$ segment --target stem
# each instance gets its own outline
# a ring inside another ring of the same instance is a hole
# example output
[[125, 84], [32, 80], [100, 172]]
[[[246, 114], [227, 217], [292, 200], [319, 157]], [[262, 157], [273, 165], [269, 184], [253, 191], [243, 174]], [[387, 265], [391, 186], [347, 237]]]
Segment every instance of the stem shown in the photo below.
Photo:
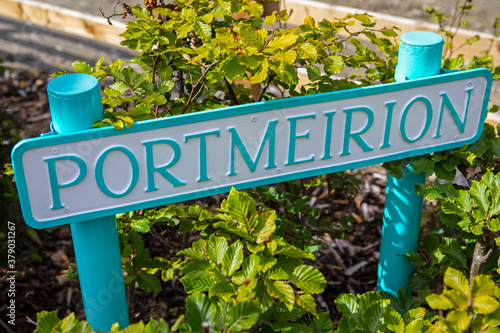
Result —
[[493, 252], [493, 248], [489, 248], [489, 242], [485, 241], [483, 237], [479, 237], [475, 246], [474, 252], [472, 257], [472, 261], [470, 269], [470, 286], [472, 289], [472, 282], [474, 278], [478, 275], [482, 273], [484, 265]]
[[132, 319], [134, 314], [134, 310], [135, 288], [135, 281], [132, 281], [127, 288], [127, 302], [128, 306], [129, 318]]
[[153, 63], [152, 74], [152, 81], [153, 85], [155, 83], [156, 67], [159, 60], [161, 56], [162, 55], [157, 55]]
[[231, 83], [224, 77], [224, 80], [228, 89], [230, 97], [232, 101], [235, 105], [239, 105], [240, 104], [235, 93]]
[[182, 95], [184, 92], [184, 75], [182, 70], [180, 69], [178, 69], [178, 73], [179, 91], [179, 95]]

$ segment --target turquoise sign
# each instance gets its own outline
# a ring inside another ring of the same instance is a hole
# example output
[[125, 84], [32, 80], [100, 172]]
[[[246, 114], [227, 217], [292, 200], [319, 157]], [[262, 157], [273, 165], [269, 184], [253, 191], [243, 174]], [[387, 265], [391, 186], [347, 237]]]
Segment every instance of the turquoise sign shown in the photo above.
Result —
[[24, 140], [13, 149], [12, 158], [25, 221], [32, 227], [43, 228], [227, 192], [233, 187], [240, 189], [345, 170], [458, 147], [475, 141], [480, 136], [486, 114], [492, 78], [488, 69], [477, 69], [464, 72], [453, 72], [429, 78], [360, 88], [350, 90], [257, 103], [136, 123], [128, 129], [101, 128]]

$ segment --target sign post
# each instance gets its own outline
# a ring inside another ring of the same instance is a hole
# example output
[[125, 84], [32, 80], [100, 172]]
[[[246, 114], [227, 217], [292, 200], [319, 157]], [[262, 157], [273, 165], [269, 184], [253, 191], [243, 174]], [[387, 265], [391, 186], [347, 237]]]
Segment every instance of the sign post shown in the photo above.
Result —
[[[404, 285], [408, 288], [406, 282], [412, 275], [414, 267], [403, 255], [409, 252], [416, 252], [420, 231], [423, 202], [423, 196], [415, 193], [415, 184], [425, 183], [426, 177], [424, 172], [417, 175], [413, 173], [412, 165], [410, 163], [403, 172], [403, 176], [399, 179], [388, 175], [385, 200], [377, 286], [378, 290], [388, 292], [396, 296], [400, 287]], [[401, 37], [395, 78], [398, 82], [438, 75], [441, 70], [441, 59], [444, 42], [440, 34], [424, 31], [414, 31], [405, 33]], [[422, 117], [426, 116], [422, 113]]]
[[[109, 331], [113, 323], [118, 322], [123, 329], [129, 325], [120, 250], [115, 215], [110, 215], [70, 224], [86, 319], [93, 328], [105, 332]], [[89, 129], [94, 121], [103, 118], [103, 113], [99, 83], [97, 79], [89, 75], [77, 74], [69, 74], [50, 81], [47, 88], [52, 119], [52, 125], [55, 136], [83, 130]], [[73, 199], [81, 202], [89, 199], [85, 193], [81, 193]], [[55, 147], [52, 151], [54, 162], [62, 154]], [[55, 180], [58, 187], [70, 186], [71, 182], [63, 185], [57, 181], [57, 175], [61, 178], [63, 174], [57, 174]], [[64, 205], [63, 210], [71, 211], [71, 205]]]

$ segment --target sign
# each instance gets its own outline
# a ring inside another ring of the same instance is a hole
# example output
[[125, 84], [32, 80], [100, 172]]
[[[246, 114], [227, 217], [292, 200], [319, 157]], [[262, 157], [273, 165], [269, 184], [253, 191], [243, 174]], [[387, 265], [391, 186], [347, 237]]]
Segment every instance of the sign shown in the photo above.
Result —
[[491, 74], [486, 68], [462, 72], [455, 72], [424, 79], [359, 88], [343, 91], [256, 103], [136, 123], [128, 129], [98, 128], [80, 132], [24, 140], [13, 149], [12, 158], [23, 214], [27, 223], [34, 228], [43, 228], [227, 192], [233, 187], [240, 189], [340, 171], [458, 147], [478, 140], [483, 127], [491, 85]]

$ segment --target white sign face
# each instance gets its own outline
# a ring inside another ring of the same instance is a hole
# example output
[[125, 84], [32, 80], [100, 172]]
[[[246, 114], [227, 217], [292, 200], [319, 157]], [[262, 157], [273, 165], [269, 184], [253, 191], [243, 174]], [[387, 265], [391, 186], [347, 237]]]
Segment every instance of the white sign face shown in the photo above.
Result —
[[31, 227], [42, 228], [227, 192], [233, 187], [239, 189], [329, 173], [457, 147], [475, 141], [481, 135], [491, 84], [491, 74], [485, 69], [439, 75], [432, 78], [246, 105], [137, 123], [125, 130], [102, 128], [66, 135], [56, 135], [22, 141], [13, 151], [13, 163], [24, 216]]

